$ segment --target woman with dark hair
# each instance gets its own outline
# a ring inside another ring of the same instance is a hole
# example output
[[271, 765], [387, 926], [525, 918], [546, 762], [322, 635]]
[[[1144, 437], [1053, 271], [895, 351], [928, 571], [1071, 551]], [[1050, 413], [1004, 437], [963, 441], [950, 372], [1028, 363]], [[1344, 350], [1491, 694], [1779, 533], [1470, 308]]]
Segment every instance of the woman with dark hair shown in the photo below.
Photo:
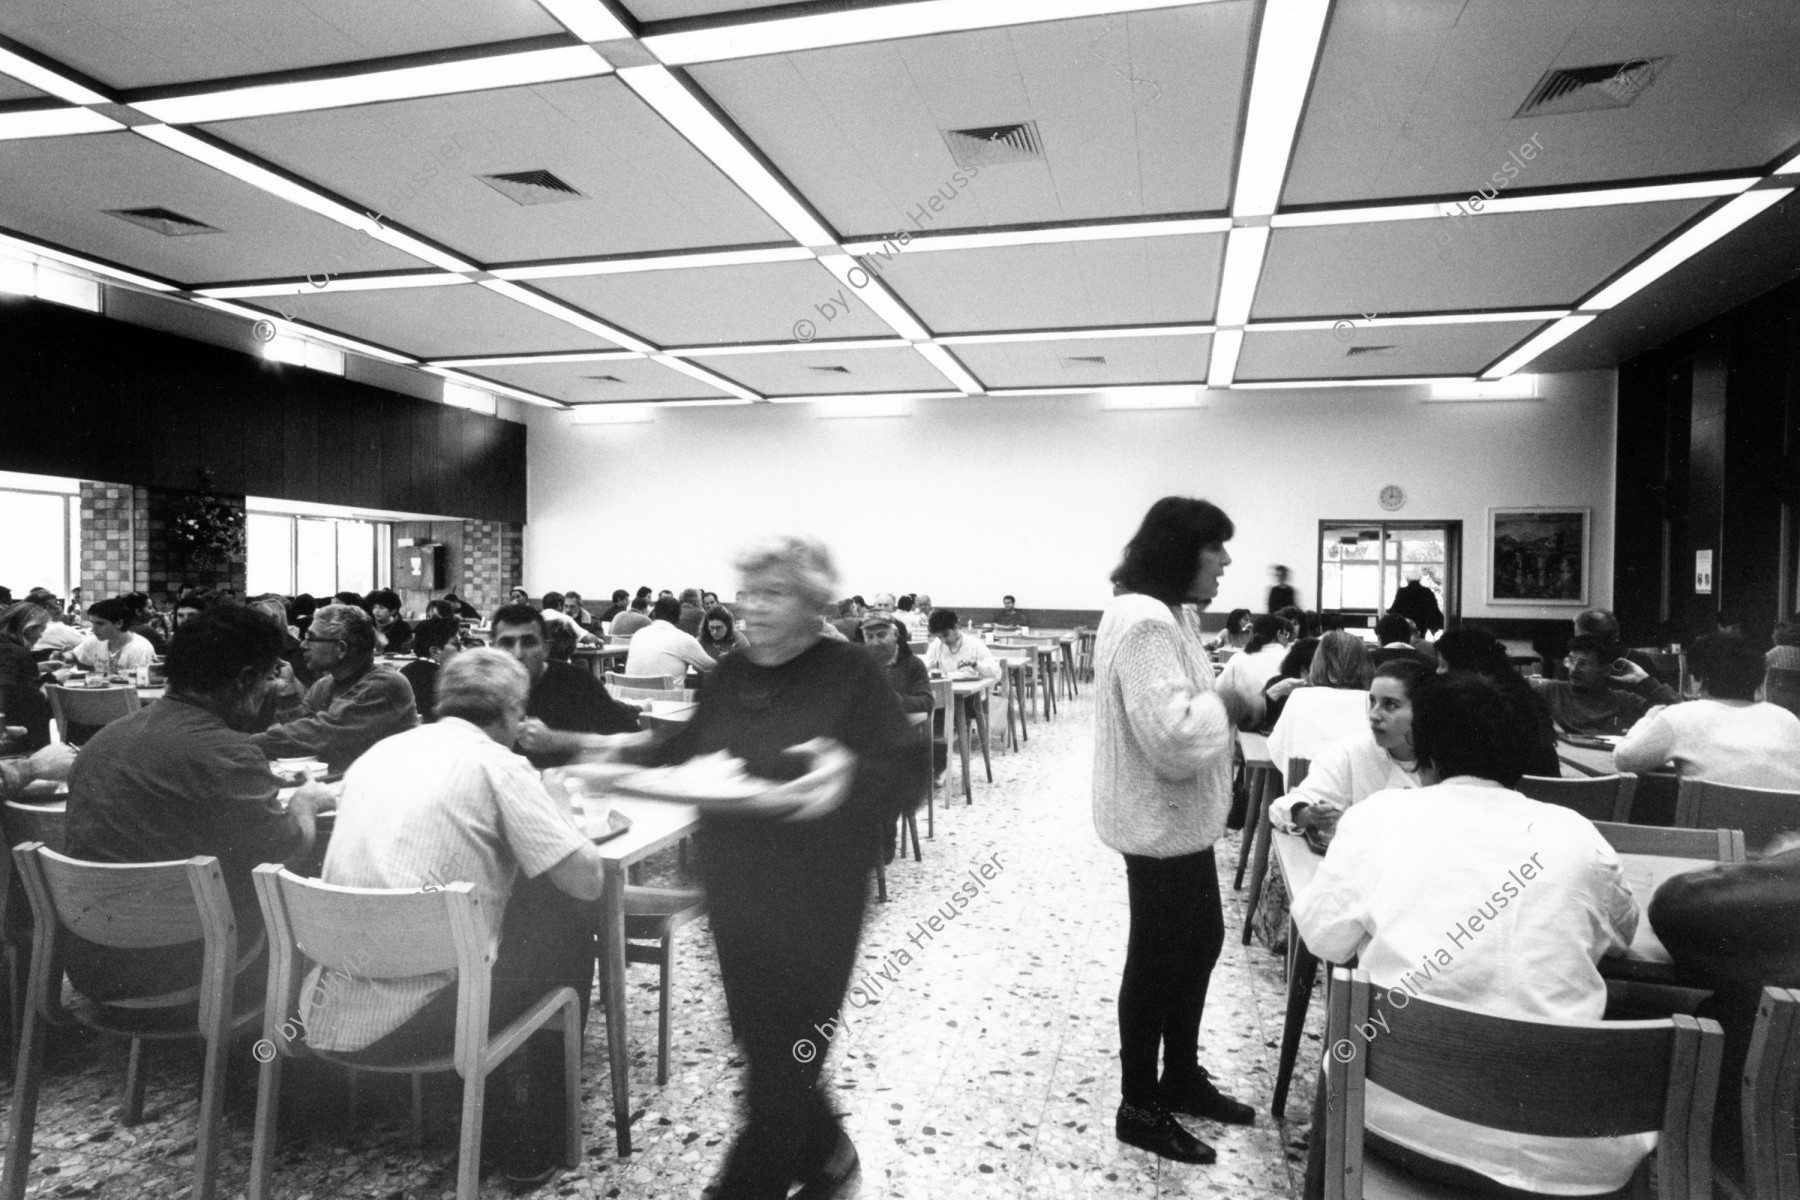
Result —
[[1214, 651], [1227, 648], [1236, 649], [1243, 649], [1251, 639], [1251, 611], [1246, 608], [1236, 608], [1228, 614], [1224, 627], [1217, 636], [1206, 644], [1208, 649]]
[[40, 671], [31, 651], [50, 621], [50, 611], [36, 604], [24, 600], [0, 610], [0, 713], [4, 713], [4, 724], [24, 728], [26, 734], [16, 748], [29, 752], [40, 749], [49, 743], [50, 706], [43, 690]]
[[1316, 827], [1329, 836], [1343, 811], [1379, 790], [1418, 787], [1418, 766], [1412, 731], [1412, 695], [1421, 682], [1435, 674], [1431, 668], [1415, 660], [1395, 659], [1377, 669], [1367, 691], [1365, 728], [1343, 739], [1313, 757], [1306, 779], [1272, 802], [1269, 813], [1276, 827], [1290, 832]]
[[1293, 635], [1291, 627], [1279, 617], [1260, 613], [1252, 619], [1250, 638], [1241, 652], [1231, 658], [1221, 670], [1217, 685], [1222, 690], [1233, 691], [1244, 698], [1250, 729], [1262, 722], [1265, 711], [1263, 692], [1269, 681], [1279, 675]]
[[1614, 751], [1617, 770], [1640, 773], [1652, 771], [1673, 760], [1681, 776], [1725, 784], [1800, 792], [1800, 717], [1778, 705], [1754, 699], [1766, 669], [1762, 655], [1742, 637], [1714, 632], [1697, 639], [1688, 650], [1688, 668], [1698, 683], [1701, 698], [1676, 705], [1653, 708], [1637, 721]]
[[717, 660], [734, 651], [742, 649], [748, 645], [745, 635], [736, 628], [736, 621], [730, 611], [715, 603], [704, 615], [699, 638], [700, 645], [707, 655]]
[[382, 588], [370, 592], [365, 600], [365, 607], [373, 619], [384, 644], [386, 654], [402, 654], [408, 651], [412, 630], [410, 624], [401, 618], [401, 600], [392, 589]]
[[1561, 763], [1556, 750], [1557, 741], [1555, 727], [1547, 702], [1513, 667], [1503, 646], [1485, 630], [1464, 626], [1443, 633], [1434, 644], [1439, 660], [1439, 671], [1459, 670], [1475, 672], [1496, 686], [1506, 699], [1524, 714], [1530, 738], [1526, 751], [1525, 774], [1553, 778], [1561, 776]]
[[1289, 646], [1281, 662], [1279, 673], [1265, 684], [1262, 696], [1265, 710], [1257, 728], [1266, 734], [1278, 722], [1285, 708], [1287, 698], [1295, 686], [1304, 684], [1317, 652], [1320, 641], [1318, 636], [1299, 638]]
[[1243, 695], [1217, 687], [1192, 606], [1211, 603], [1230, 556], [1223, 545], [1235, 532], [1227, 514], [1204, 500], [1169, 496], [1152, 505], [1112, 577], [1116, 593], [1104, 612], [1096, 637], [1096, 742], [1093, 783], [1095, 827], [1101, 841], [1124, 857], [1130, 909], [1129, 943], [1118, 1002], [1123, 1094], [1114, 1129], [1119, 1140], [1176, 1161], [1210, 1163], [1216, 1152], [1177, 1123], [1175, 1112], [1242, 1125], [1254, 1121], [1253, 1109], [1217, 1089], [1198, 1059], [1199, 1031], [1210, 975], [1223, 944], [1223, 918], [1213, 847], [1224, 831], [1231, 798], [1234, 729], [1250, 712]]

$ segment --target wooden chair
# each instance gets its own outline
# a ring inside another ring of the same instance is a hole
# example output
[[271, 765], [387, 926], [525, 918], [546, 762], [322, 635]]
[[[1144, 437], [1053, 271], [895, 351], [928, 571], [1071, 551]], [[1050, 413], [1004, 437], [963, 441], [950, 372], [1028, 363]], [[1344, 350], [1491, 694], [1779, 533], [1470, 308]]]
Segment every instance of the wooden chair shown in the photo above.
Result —
[[15, 1067], [26, 1005], [25, 984], [30, 965], [31, 921], [29, 906], [14, 903], [24, 895], [22, 880], [15, 897], [14, 876], [10, 847], [29, 842], [38, 842], [61, 854], [66, 848], [66, 811], [62, 805], [36, 805], [7, 801], [0, 819], [7, 849], [0, 853], [0, 963], [4, 964], [7, 1004], [7, 1067]]
[[[50, 684], [43, 688], [49, 699], [60, 739], [67, 744], [78, 745], [85, 742], [95, 730], [140, 708], [141, 703], [136, 689], [128, 686], [100, 688], [71, 688]], [[75, 736], [71, 737], [71, 727], [76, 727]]]
[[1574, 778], [1523, 776], [1515, 789], [1531, 799], [1572, 809], [1592, 821], [1604, 821], [1623, 824], [1629, 822], [1638, 777], [1630, 772], [1606, 776]]
[[[34, 922], [32, 961], [4, 1173], [5, 1200], [20, 1200], [25, 1195], [43, 1067], [47, 1025], [71, 1016], [90, 1029], [131, 1039], [122, 1123], [130, 1126], [141, 1120], [144, 1094], [143, 1040], [200, 1037], [206, 1044], [192, 1190], [194, 1200], [214, 1200], [223, 1131], [224, 1090], [232, 1033], [254, 1027], [258, 1010], [232, 1011], [234, 975], [248, 964], [238, 958], [239, 936], [219, 860], [210, 856], [151, 864], [90, 863], [68, 858], [35, 841], [16, 847], [11, 854], [29, 898]], [[156, 997], [109, 1003], [83, 1003], [66, 1014], [62, 1006], [62, 947], [69, 934], [116, 949], [151, 949], [203, 942], [203, 966], [196, 986]], [[147, 1024], [145, 1018], [191, 1006], [197, 1011], [193, 1024], [184, 1028]]]
[[[1269, 806], [1277, 796], [1291, 791], [1302, 783], [1309, 772], [1310, 760], [1296, 757], [1287, 760], [1287, 774], [1285, 788], [1279, 771], [1269, 770], [1264, 771], [1264, 785], [1260, 792], [1251, 794], [1250, 801], [1256, 808], [1255, 839], [1250, 888], [1245, 898], [1245, 913], [1241, 944], [1249, 945], [1252, 939], [1253, 922], [1268, 869], [1273, 826]], [[1246, 813], [1245, 825], [1246, 835], [1251, 828], [1250, 814]]]
[[1097, 638], [1097, 631], [1083, 627], [1076, 628], [1077, 647], [1077, 670], [1083, 680], [1092, 682], [1095, 677], [1094, 657]]
[[1716, 783], [1704, 780], [1684, 778], [1680, 780], [1674, 824], [1682, 828], [1729, 828], [1743, 831], [1746, 845], [1760, 849], [1780, 832], [1800, 829], [1800, 792], [1793, 792]]
[[[1326, 1059], [1325, 1196], [1330, 1200], [1462, 1195], [1418, 1179], [1363, 1150], [1365, 1095], [1367, 1082], [1452, 1118], [1516, 1134], [1576, 1138], [1658, 1132], [1657, 1171], [1663, 1200], [1711, 1196], [1710, 1129], [1724, 1039], [1716, 1022], [1684, 1015], [1645, 1021], [1528, 1021], [1480, 1014], [1430, 1001], [1400, 989], [1372, 990], [1366, 972], [1334, 968], [1329, 992]], [[1336, 1047], [1351, 1047], [1343, 1062]], [[1647, 1162], [1634, 1179], [1645, 1179]]]
[[609, 690], [615, 699], [684, 702], [693, 703], [697, 698], [697, 691], [693, 689], [673, 688], [654, 688], [609, 686]]
[[1796, 1134], [1796, 1120], [1800, 1115], [1800, 990], [1764, 987], [1740, 1086], [1744, 1146], [1743, 1181], [1720, 1179], [1730, 1193], [1739, 1193], [1747, 1200], [1787, 1200], [1800, 1195], [1800, 1146]]
[[280, 1080], [285, 1059], [307, 1055], [338, 1062], [338, 1055], [306, 1047], [298, 1004], [307, 961], [338, 977], [389, 979], [455, 971], [457, 1025], [454, 1042], [441, 1053], [409, 1063], [378, 1066], [346, 1062], [352, 1069], [412, 1075], [415, 1122], [421, 1113], [421, 1073], [455, 1071], [464, 1081], [457, 1181], [457, 1200], [477, 1200], [486, 1077], [545, 1025], [560, 1025], [564, 1044], [565, 1164], [579, 1166], [581, 1150], [580, 1058], [581, 1036], [579, 999], [571, 987], [555, 987], [497, 1034], [489, 1034], [492, 956], [471, 883], [457, 882], [438, 888], [385, 890], [339, 887], [295, 875], [276, 864], [262, 864], [252, 872], [271, 946], [263, 1035], [273, 1052], [256, 1054], [261, 1063], [249, 1189], [250, 1200], [269, 1198], [277, 1143]]
[[[931, 731], [932, 712], [906, 713], [907, 720], [914, 728], [919, 739], [924, 757], [925, 803], [928, 813], [928, 836], [935, 838], [934, 826], [935, 766], [934, 745], [935, 741]], [[910, 829], [914, 850], [915, 861], [922, 861], [922, 849], [919, 844], [916, 823], [916, 814], [909, 813], [904, 823], [899, 844], [899, 852], [904, 855], [906, 845], [905, 832]], [[933, 700], [935, 712], [936, 698], [934, 690]]]
[[[684, 925], [704, 914], [706, 909], [704, 892], [693, 890], [649, 888], [627, 885], [624, 889], [626, 962], [655, 964], [660, 968], [659, 1027], [657, 1083], [667, 1083], [672, 1019], [672, 991], [676, 932]], [[609, 1014], [608, 1020], [625, 1020], [624, 1014]]]
[[1024, 682], [1031, 665], [1031, 656], [1023, 653], [1008, 653], [1008, 648], [1002, 647], [991, 651], [1002, 671], [1000, 697], [1003, 701], [1006, 721], [1006, 732], [1002, 745], [1016, 752], [1020, 745], [1020, 731], [1024, 728], [1028, 711], [1023, 694]]
[[1747, 860], [1743, 831], [1732, 829], [1683, 829], [1623, 824], [1595, 821], [1594, 825], [1617, 853], [1624, 853], [1706, 859], [1723, 863], [1740, 863]]
[[[938, 779], [935, 769], [935, 747], [944, 746], [947, 776], [953, 745], [953, 725], [957, 711], [952, 680], [931, 680], [930, 685], [933, 694], [934, 714], [942, 714], [941, 730], [934, 729], [932, 736], [934, 774], [931, 793], [935, 796], [938, 786]], [[932, 816], [928, 808], [928, 835], [934, 837], [934, 824]]]
[[609, 671], [605, 673], [604, 681], [616, 696], [620, 688], [659, 690], [680, 689], [685, 679], [685, 673], [674, 676], [635, 676]]

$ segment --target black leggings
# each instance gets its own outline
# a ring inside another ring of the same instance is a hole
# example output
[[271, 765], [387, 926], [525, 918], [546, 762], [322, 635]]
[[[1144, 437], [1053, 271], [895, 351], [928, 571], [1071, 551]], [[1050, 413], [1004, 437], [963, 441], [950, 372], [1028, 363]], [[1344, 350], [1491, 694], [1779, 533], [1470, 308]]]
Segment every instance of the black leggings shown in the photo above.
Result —
[[1130, 906], [1130, 934], [1118, 1004], [1124, 1101], [1141, 1107], [1156, 1103], [1158, 1048], [1162, 1051], [1165, 1079], [1180, 1082], [1193, 1077], [1198, 1071], [1198, 1034], [1211, 973], [1222, 949], [1224, 936], [1223, 914], [1213, 849], [1169, 859], [1125, 855]]

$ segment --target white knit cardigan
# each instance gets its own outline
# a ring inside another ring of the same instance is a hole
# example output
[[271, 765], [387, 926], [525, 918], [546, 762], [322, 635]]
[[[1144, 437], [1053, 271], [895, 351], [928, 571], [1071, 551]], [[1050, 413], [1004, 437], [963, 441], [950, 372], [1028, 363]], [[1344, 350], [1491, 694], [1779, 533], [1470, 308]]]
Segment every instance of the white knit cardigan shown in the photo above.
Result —
[[1095, 829], [1102, 843], [1121, 853], [1162, 858], [1191, 854], [1209, 848], [1223, 833], [1229, 807], [1235, 731], [1214, 688], [1214, 672], [1191, 613], [1178, 620], [1167, 605], [1143, 594], [1127, 593], [1115, 597], [1106, 609], [1097, 633], [1095, 654], [1097, 703], [1093, 793]]

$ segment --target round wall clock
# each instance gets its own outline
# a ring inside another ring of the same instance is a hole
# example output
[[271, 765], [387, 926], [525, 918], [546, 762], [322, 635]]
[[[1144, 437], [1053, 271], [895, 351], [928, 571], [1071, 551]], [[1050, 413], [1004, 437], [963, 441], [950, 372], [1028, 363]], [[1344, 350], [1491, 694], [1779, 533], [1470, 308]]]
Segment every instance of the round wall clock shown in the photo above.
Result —
[[1388, 485], [1382, 489], [1379, 495], [1379, 504], [1384, 510], [1393, 511], [1401, 509], [1406, 501], [1406, 494], [1403, 488], [1397, 485]]

